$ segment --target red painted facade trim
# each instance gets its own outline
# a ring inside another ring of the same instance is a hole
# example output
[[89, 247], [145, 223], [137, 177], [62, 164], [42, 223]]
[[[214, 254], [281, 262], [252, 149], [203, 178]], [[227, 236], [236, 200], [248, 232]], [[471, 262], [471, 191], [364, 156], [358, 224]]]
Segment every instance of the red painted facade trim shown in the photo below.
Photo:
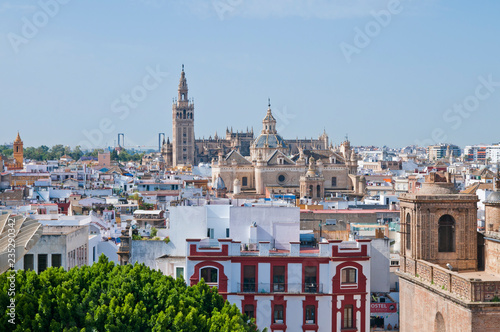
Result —
[[253, 305], [254, 307], [254, 318], [256, 322], [257, 320], [257, 300], [255, 300], [254, 295], [245, 295], [243, 300], [241, 300], [242, 304], [241, 303], [242, 313], [244, 313], [245, 304], [246, 305]]
[[244, 267], [247, 266], [255, 266], [255, 283], [254, 287], [257, 293], [258, 289], [258, 262], [246, 262], [245, 264], [241, 264], [241, 270], [240, 287], [239, 291], [241, 292], [243, 291], [244, 279]]
[[[346, 305], [353, 305], [353, 314], [352, 312], [354, 328], [346, 330], [353, 331], [365, 332], [366, 316], [366, 300], [368, 295], [366, 292], [367, 277], [365, 275], [366, 271], [363, 270], [363, 266], [355, 262], [345, 262], [336, 266], [336, 271], [335, 275], [332, 279], [332, 286], [335, 292], [332, 302], [332, 326], [337, 326], [337, 313], [341, 312], [341, 327], [344, 320], [344, 309]], [[352, 267], [357, 269], [357, 287], [347, 288], [342, 288], [342, 272], [341, 274], [342, 268]], [[337, 309], [337, 302], [338, 296], [344, 296], [344, 300], [342, 300], [342, 305], [340, 309]], [[356, 312], [361, 312], [360, 326], [356, 326]], [[361, 296], [360, 307], [357, 309], [357, 301], [353, 297], [357, 295]]]
[[313, 261], [319, 264], [328, 264], [331, 258], [325, 257], [308, 257], [302, 256], [298, 257], [282, 256], [232, 256], [231, 261], [235, 263], [243, 263], [252, 262], [276, 264], [277, 262], [285, 264], [292, 263], [301, 263]]
[[285, 286], [284, 284], [285, 289], [284, 292], [287, 292], [288, 290], [288, 262], [278, 261], [280, 262], [275, 261], [271, 261], [270, 264], [271, 277], [270, 275], [271, 286], [270, 291], [273, 292], [274, 292], [273, 272], [274, 266], [284, 266], [285, 270]]
[[339, 258], [335, 257], [330, 260], [333, 261], [347, 261], [351, 262], [362, 261], [367, 261], [371, 258], [369, 257], [359, 257], [351, 256], [353, 257], [343, 258]]
[[[270, 324], [271, 331], [279, 330], [286, 331], [287, 326], [286, 323], [286, 312], [287, 302], [288, 301], [284, 300], [284, 295], [275, 295], [273, 300], [271, 300], [271, 326]], [[283, 323], [274, 323], [274, 309], [275, 305], [283, 305]]]
[[206, 261], [199, 263], [194, 266], [194, 272], [190, 279], [190, 285], [192, 286], [198, 284], [200, 277], [200, 270], [205, 267], [214, 267], [218, 269], [218, 289], [219, 293], [227, 293], [227, 287], [228, 279], [224, 272], [224, 266], [219, 263], [212, 261]]
[[320, 263], [315, 261], [314, 261], [307, 260], [302, 263], [302, 292], [306, 293], [305, 292], [305, 268], [311, 266], [316, 267], [316, 282], [317, 286], [315, 287], [319, 287], [319, 283], [320, 269], [319, 267]]
[[[303, 331], [308, 331], [312, 330], [317, 331], [319, 327], [318, 324], [318, 301], [317, 301], [315, 296], [313, 295], [308, 295], [304, 301], [303, 302]], [[313, 324], [306, 324], [306, 306], [310, 306], [308, 305], [312, 305], [315, 307], [315, 311], [314, 315], [315, 319], [315, 323]]]
[[[368, 256], [367, 254], [367, 250], [368, 244], [362, 244], [360, 250], [359, 249], [339, 248], [339, 246], [332, 246], [332, 257], [336, 258], [337, 257], [354, 257], [352, 256], [359, 257], [363, 257]], [[350, 252], [346, 252], [343, 250], [353, 250]]]
[[[197, 245], [195, 244], [190, 244], [189, 256], [200, 256], [205, 257], [224, 256], [228, 256], [228, 245], [223, 243], [220, 252], [218, 248], [214, 249], [215, 248], [210, 248], [202, 249], [202, 251], [198, 251], [197, 249]], [[206, 250], [211, 250], [209, 251], [204, 251]], [[213, 251], [213, 250], [217, 250], [218, 251]]]

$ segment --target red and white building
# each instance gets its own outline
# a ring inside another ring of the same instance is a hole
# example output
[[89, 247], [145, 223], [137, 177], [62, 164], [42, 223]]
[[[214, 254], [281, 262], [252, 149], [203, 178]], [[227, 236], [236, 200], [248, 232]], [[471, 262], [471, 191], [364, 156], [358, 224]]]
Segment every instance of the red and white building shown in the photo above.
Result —
[[346, 242], [336, 240], [320, 243], [318, 248], [301, 248], [300, 242], [290, 242], [289, 250], [272, 250], [270, 242], [260, 241], [256, 251], [248, 251], [240, 242], [229, 239], [219, 239], [218, 247], [206, 246], [201, 239], [187, 239], [187, 248], [186, 279], [190, 285], [195, 285], [203, 278], [207, 284], [217, 287], [220, 294], [230, 302], [235, 304], [249, 316], [255, 318], [259, 329], [267, 328], [271, 331], [329, 331], [351, 331], [368, 332], [370, 323], [370, 265], [371, 245], [370, 240], [361, 240]]

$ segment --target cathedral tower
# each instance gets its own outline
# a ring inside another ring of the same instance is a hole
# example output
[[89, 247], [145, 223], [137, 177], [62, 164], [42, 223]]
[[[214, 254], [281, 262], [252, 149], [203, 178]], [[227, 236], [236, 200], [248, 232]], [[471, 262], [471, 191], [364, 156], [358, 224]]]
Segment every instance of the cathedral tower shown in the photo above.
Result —
[[172, 108], [173, 126], [172, 157], [173, 166], [186, 165], [194, 165], [195, 153], [194, 119], [194, 103], [188, 100], [188, 88], [184, 70], [184, 65], [182, 65], [182, 70], [178, 90], [178, 95], [177, 100], [174, 101]]

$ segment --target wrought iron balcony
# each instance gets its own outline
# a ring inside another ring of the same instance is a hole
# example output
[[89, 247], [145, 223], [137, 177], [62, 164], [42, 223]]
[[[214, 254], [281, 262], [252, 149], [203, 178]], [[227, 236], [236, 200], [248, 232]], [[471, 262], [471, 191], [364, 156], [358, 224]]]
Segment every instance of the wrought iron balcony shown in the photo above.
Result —
[[237, 283], [237, 287], [236, 292], [247, 293], [291, 293], [295, 294], [304, 293], [323, 293], [323, 285], [318, 283], [274, 283]]

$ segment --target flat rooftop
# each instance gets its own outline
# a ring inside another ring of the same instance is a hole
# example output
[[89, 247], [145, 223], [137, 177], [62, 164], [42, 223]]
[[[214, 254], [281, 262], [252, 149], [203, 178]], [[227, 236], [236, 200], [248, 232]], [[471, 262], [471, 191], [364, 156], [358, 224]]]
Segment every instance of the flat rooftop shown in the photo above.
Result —
[[399, 215], [400, 211], [399, 210], [379, 209], [372, 209], [368, 210], [362, 209], [333, 209], [315, 210], [301, 209], [300, 212], [303, 213], [307, 213], [340, 214], [363, 214], [384, 213], [398, 213]]
[[489, 271], [476, 271], [474, 272], [458, 272], [458, 273], [461, 277], [468, 278], [477, 279], [481, 279], [481, 281], [500, 281], [500, 275]]

